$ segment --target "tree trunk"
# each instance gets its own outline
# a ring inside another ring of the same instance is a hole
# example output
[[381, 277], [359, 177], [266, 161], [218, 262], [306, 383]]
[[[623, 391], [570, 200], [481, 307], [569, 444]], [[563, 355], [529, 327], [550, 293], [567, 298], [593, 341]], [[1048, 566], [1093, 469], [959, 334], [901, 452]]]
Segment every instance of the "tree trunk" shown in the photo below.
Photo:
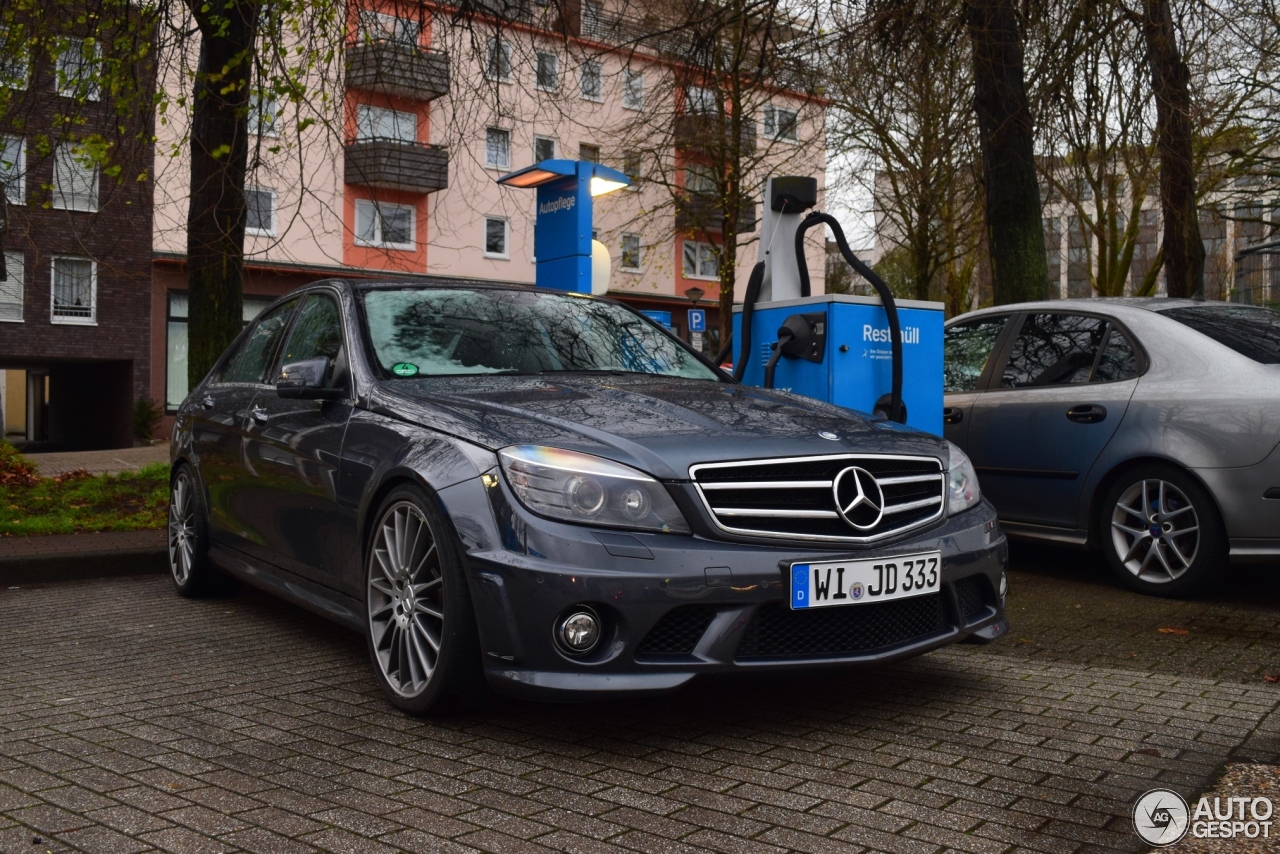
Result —
[[242, 328], [244, 245], [246, 215], [244, 191], [248, 150], [248, 103], [258, 15], [257, 3], [224, 0], [211, 7], [200, 0], [187, 0], [201, 32], [199, 64], [195, 78], [191, 138], [191, 182], [187, 240], [187, 265], [189, 296], [189, 334], [188, 377], [191, 388], [201, 381]]
[[1033, 127], [1025, 87], [1022, 45], [1013, 0], [969, 0], [967, 20], [972, 47], [975, 83], [975, 109], [979, 126], [984, 169], [986, 226], [990, 252], [994, 301], [997, 305], [1049, 297], [1046, 254], [1041, 219], [1041, 205], [1033, 148]]
[[1142, 21], [1157, 110], [1157, 145], [1160, 161], [1160, 190], [1163, 219], [1163, 252], [1168, 296], [1173, 297], [1191, 297], [1203, 287], [1205, 254], [1200, 234], [1195, 192], [1195, 179], [1190, 112], [1189, 70], [1178, 49], [1168, 0], [1144, 0]]

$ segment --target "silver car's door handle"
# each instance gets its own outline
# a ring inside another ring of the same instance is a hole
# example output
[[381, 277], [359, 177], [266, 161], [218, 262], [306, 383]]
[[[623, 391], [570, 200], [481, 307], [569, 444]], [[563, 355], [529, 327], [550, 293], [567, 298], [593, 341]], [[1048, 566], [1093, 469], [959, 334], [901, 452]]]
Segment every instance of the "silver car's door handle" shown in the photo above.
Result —
[[1102, 422], [1106, 417], [1107, 412], [1104, 406], [1093, 404], [1086, 404], [1073, 407], [1066, 412], [1066, 417], [1073, 422], [1089, 424]]
[[259, 407], [255, 407], [249, 410], [250, 417], [256, 422], [260, 424], [265, 424], [269, 419], [269, 414], [266, 410]]

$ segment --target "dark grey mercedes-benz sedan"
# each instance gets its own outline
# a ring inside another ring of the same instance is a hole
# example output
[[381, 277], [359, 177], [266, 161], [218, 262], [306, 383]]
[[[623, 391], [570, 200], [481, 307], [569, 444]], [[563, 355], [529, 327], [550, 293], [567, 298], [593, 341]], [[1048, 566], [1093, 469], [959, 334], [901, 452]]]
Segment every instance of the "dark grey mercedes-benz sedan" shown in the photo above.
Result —
[[414, 714], [469, 700], [487, 683], [505, 693], [552, 699], [669, 691], [702, 674], [842, 666], [904, 658], [963, 639], [992, 640], [1004, 632], [1006, 542], [965, 455], [943, 439], [797, 396], [741, 386], [649, 319], [609, 300], [516, 287], [327, 281], [293, 292], [267, 309], [244, 331], [179, 409], [173, 434], [169, 544], [173, 579], [182, 595], [208, 593], [230, 574], [366, 633], [375, 673], [392, 703]]

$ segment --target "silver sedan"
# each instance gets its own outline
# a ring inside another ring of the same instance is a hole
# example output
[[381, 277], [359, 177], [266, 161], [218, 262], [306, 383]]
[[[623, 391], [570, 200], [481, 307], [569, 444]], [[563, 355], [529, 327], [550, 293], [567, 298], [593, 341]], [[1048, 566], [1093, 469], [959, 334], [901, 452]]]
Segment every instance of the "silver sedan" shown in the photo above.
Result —
[[1206, 590], [1222, 578], [1229, 563], [1280, 561], [1280, 313], [1264, 308], [1200, 301], [1153, 298], [1065, 300], [1002, 306], [961, 315], [946, 324], [945, 435], [970, 455], [985, 495], [994, 504], [1008, 535], [1101, 549], [1118, 576], [1139, 592], [1182, 597]]

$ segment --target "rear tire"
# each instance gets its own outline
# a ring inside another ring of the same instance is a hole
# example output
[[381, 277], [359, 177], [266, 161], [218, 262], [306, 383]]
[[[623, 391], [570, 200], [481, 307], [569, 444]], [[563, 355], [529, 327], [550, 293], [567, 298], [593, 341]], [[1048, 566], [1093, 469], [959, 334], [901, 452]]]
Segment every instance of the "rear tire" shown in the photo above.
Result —
[[188, 598], [201, 598], [225, 594], [234, 590], [235, 582], [211, 564], [209, 558], [208, 517], [199, 483], [191, 467], [185, 461], [174, 467], [171, 480], [168, 520], [168, 552], [171, 577], [179, 594]]
[[406, 485], [391, 492], [378, 510], [366, 550], [366, 625], [369, 651], [375, 672], [385, 695], [398, 709], [419, 716], [471, 709], [486, 696], [478, 632], [456, 536], [445, 515], [423, 490]]
[[1208, 591], [1223, 583], [1227, 569], [1228, 541], [1217, 507], [1207, 490], [1187, 472], [1172, 465], [1151, 462], [1126, 471], [1107, 492], [1100, 510], [1099, 538], [1111, 569], [1127, 587], [1142, 593], [1171, 598], [1188, 598]]

